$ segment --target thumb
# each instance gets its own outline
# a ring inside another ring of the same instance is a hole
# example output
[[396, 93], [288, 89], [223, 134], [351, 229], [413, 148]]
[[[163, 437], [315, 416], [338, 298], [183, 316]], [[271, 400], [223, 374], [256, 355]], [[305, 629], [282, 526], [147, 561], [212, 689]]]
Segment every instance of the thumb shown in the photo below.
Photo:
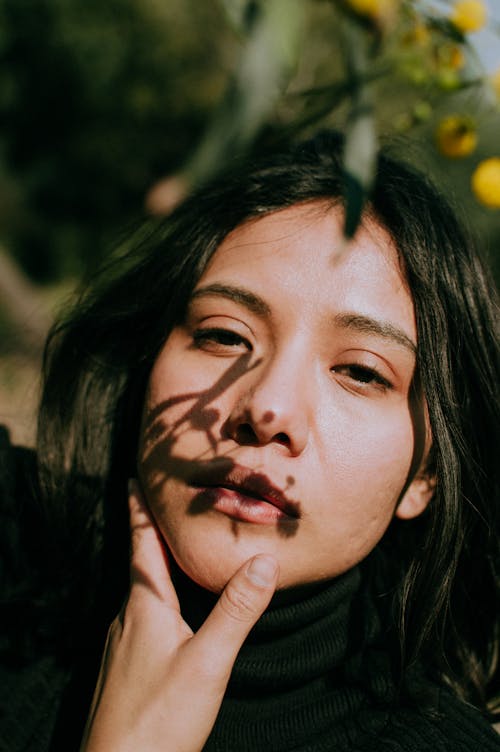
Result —
[[278, 562], [271, 555], [261, 554], [256, 556], [241, 567], [228, 583], [211, 613], [192, 641], [192, 646], [196, 645], [196, 650], [208, 673], [216, 674], [227, 680], [238, 652], [249, 633], [268, 605], [275, 590], [279, 572]]

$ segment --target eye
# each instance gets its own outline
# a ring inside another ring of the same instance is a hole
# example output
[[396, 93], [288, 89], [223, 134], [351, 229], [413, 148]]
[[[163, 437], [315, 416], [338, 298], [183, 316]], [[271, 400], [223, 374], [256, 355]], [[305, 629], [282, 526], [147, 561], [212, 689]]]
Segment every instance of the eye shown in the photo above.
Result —
[[385, 391], [393, 388], [391, 383], [375, 369], [365, 366], [357, 364], [347, 364], [337, 366], [332, 369], [334, 373], [363, 388], [371, 386], [380, 390]]
[[210, 352], [223, 354], [227, 353], [231, 354], [235, 352], [246, 352], [252, 349], [248, 340], [236, 332], [228, 329], [214, 327], [198, 329], [194, 331], [193, 336], [194, 345], [199, 349]]

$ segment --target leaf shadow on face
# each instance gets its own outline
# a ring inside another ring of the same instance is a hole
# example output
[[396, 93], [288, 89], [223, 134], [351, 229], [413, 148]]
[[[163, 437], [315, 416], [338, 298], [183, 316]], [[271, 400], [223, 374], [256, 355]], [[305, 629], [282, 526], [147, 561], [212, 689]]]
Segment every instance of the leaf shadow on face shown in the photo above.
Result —
[[[154, 494], [166, 480], [174, 478], [194, 486], [200, 485], [200, 492], [193, 497], [187, 513], [194, 516], [208, 512], [213, 507], [216, 486], [223, 485], [226, 479], [229, 486], [232, 472], [236, 470], [237, 464], [228, 452], [219, 454], [221, 439], [216, 434], [216, 425], [220, 418], [220, 412], [212, 403], [243, 376], [260, 365], [260, 359], [250, 363], [251, 353], [245, 353], [236, 360], [211, 387], [203, 391], [180, 394], [163, 401], [147, 412], [143, 421], [143, 445], [140, 462], [150, 490]], [[287, 475], [287, 488], [276, 490], [272, 480], [264, 473], [256, 470], [245, 477], [245, 484], [249, 485], [255, 495], [265, 494], [270, 487], [275, 489], [276, 497], [282, 500], [287, 514], [275, 524], [281, 537], [292, 537], [297, 531], [301, 514], [300, 502], [289, 497], [288, 492], [295, 482], [293, 476]], [[204, 432], [211, 457], [205, 458], [205, 453], [194, 458], [183, 457], [176, 449], [183, 434], [192, 431]], [[189, 401], [189, 407], [171, 423], [166, 417], [171, 409]], [[232, 519], [231, 526], [234, 535], [239, 536], [241, 524]], [[261, 420], [266, 423], [272, 420], [272, 413], [268, 410]]]

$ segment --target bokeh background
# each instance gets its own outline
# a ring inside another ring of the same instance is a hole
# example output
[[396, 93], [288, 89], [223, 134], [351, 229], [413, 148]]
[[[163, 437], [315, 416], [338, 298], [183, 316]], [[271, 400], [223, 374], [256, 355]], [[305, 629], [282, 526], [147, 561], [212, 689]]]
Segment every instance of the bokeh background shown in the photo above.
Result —
[[[386, 141], [435, 178], [476, 234], [485, 257], [500, 280], [500, 175], [490, 188], [492, 207], [477, 199], [470, 178], [482, 160], [500, 156], [500, 17], [497, 1], [473, 0], [464, 22], [455, 15], [457, 2], [405, 0], [0, 0], [0, 422], [8, 425], [15, 441], [32, 443], [41, 351], [50, 322], [75, 288], [119, 245], [144, 214], [166, 214], [189, 190], [248, 151], [272, 148], [276, 140], [328, 125], [356, 134], [359, 144]], [[352, 112], [358, 101], [369, 102], [370, 121], [356, 122]], [[473, 16], [481, 6], [488, 16]]]

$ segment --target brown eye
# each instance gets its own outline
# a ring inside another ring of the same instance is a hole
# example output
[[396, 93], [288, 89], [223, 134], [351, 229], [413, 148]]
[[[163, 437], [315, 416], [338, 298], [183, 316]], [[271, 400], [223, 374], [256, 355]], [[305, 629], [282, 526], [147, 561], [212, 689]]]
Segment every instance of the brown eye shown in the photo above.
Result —
[[219, 328], [205, 328], [196, 330], [193, 335], [194, 344], [201, 349], [207, 349], [211, 351], [227, 351], [233, 349], [238, 349], [251, 350], [250, 342], [237, 333], [231, 330]]
[[377, 371], [374, 369], [356, 364], [348, 364], [346, 365], [338, 366], [332, 369], [336, 373], [346, 377], [351, 380], [363, 385], [373, 385], [379, 388], [386, 389], [391, 389], [393, 385]]

